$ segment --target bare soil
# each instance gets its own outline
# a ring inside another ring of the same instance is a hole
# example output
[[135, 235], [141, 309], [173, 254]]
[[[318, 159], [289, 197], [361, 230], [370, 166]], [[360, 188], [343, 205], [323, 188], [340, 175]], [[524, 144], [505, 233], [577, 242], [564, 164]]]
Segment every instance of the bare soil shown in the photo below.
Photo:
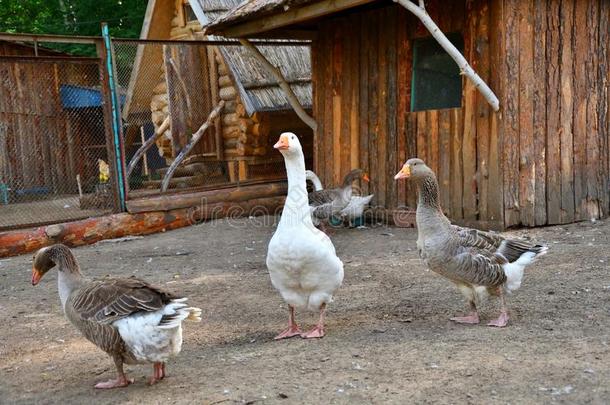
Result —
[[[223, 220], [120, 243], [102, 243], [74, 250], [84, 272], [92, 277], [135, 275], [189, 296], [191, 303], [204, 309], [204, 322], [185, 324], [183, 352], [168, 364], [168, 378], [153, 387], [146, 385], [152, 366], [127, 366], [127, 372], [137, 380], [128, 388], [105, 391], [93, 389], [94, 382], [115, 377], [112, 360], [85, 339], [64, 319], [59, 306], [55, 272], [49, 273], [37, 288], [30, 285], [31, 255], [0, 260], [0, 403], [116, 403], [254, 403], [269, 404], [322, 403], [610, 403], [610, 220], [511, 232], [550, 244], [550, 253], [528, 269], [522, 288], [508, 299], [512, 318], [505, 329], [452, 324], [447, 318], [466, 309], [459, 292], [450, 283], [423, 267], [415, 251], [416, 229], [379, 227], [338, 230], [332, 238], [345, 266], [345, 281], [329, 311], [326, 337], [319, 340], [292, 339], [276, 342], [271, 338], [286, 326], [287, 308], [271, 285], [265, 266], [266, 247], [274, 229], [273, 218]], [[489, 301], [482, 310], [484, 322], [497, 315], [497, 302]], [[299, 313], [297, 319], [307, 328], [315, 322], [316, 314]]]

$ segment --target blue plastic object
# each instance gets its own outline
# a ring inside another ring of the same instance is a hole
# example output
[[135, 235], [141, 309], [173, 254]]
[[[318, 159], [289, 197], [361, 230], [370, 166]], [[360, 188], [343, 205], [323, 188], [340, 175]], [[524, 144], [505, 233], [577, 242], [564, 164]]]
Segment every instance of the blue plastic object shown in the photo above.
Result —
[[9, 190], [7, 185], [2, 183], [0, 183], [0, 197], [2, 200], [4, 205], [8, 205], [8, 192]]

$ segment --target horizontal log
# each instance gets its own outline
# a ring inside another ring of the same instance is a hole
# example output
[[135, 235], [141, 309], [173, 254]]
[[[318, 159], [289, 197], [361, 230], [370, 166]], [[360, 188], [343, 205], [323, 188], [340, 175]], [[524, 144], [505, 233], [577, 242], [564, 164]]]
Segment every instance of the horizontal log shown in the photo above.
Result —
[[243, 132], [247, 133], [252, 132], [252, 129], [254, 125], [254, 121], [248, 118], [239, 118], [237, 122], [238, 124], [239, 129]]
[[251, 133], [246, 132], [242, 132], [238, 138], [238, 139], [241, 143], [245, 145], [256, 146], [260, 146], [260, 139]]
[[245, 117], [248, 118], [248, 115], [244, 105], [240, 103], [237, 103], [235, 110], [236, 114], [241, 117]]
[[238, 125], [239, 121], [239, 117], [234, 113], [230, 113], [228, 114], [223, 114], [222, 117], [222, 121], [223, 125], [230, 126], [234, 126]]
[[137, 213], [155, 211], [166, 211], [181, 208], [199, 207], [203, 204], [210, 204], [220, 202], [239, 202], [258, 198], [278, 196], [286, 194], [287, 190], [287, 183], [282, 181], [264, 184], [202, 191], [193, 193], [186, 193], [156, 196], [143, 199], [127, 201], [127, 208], [129, 213]]
[[223, 109], [223, 113], [236, 113], [236, 106], [238, 105], [237, 101], [233, 100], [226, 102], [224, 107]]
[[164, 120], [166, 116], [166, 114], [161, 111], [157, 110], [159, 111], [153, 111], [151, 114], [151, 119], [153, 123], [157, 126], [161, 125], [161, 124]]
[[261, 135], [265, 137], [269, 135], [270, 127], [269, 121], [263, 121], [265, 122], [258, 123], [253, 126], [251, 131], [253, 135], [261, 137]]
[[62, 243], [70, 247], [74, 247], [92, 244], [105, 239], [113, 239], [133, 235], [145, 235], [167, 231], [199, 223], [203, 221], [227, 217], [244, 217], [257, 216], [277, 213], [283, 205], [286, 196], [274, 196], [235, 202], [220, 202], [208, 205], [162, 211], [135, 213], [123, 213], [100, 217], [90, 218], [85, 220], [45, 226], [31, 229], [5, 232], [0, 233], [0, 257], [9, 257], [37, 251], [38, 249], [58, 243]]
[[151, 99], [150, 108], [151, 106], [151, 111], [155, 111], [160, 110], [167, 106], [168, 104], [168, 95], [166, 94], [156, 94], [158, 95], [154, 95]]
[[224, 138], [223, 141], [224, 147], [226, 150], [235, 149], [236, 149], [239, 144], [241, 143], [238, 136], [233, 138]]
[[228, 101], [235, 100], [237, 95], [236, 89], [233, 87], [224, 87], [219, 90], [219, 95], [222, 100]]
[[189, 37], [193, 35], [193, 30], [192, 26], [187, 25], [183, 27], [172, 28], [170, 32], [170, 38], [175, 39], [173, 38], [184, 37]]
[[167, 82], [163, 81], [153, 88], [153, 92], [155, 95], [168, 93], [167, 92], [167, 88], [166, 83]]
[[264, 146], [258, 147], [253, 147], [248, 145], [244, 145], [240, 143], [237, 147], [233, 148], [227, 148], [225, 151], [225, 155], [230, 156], [264, 156], [268, 150]]
[[218, 81], [220, 87], [226, 87], [233, 86], [233, 83], [230, 77], [231, 76], [225, 75], [220, 75]]
[[228, 73], [228, 71], [226, 67], [223, 63], [219, 63], [218, 66], [218, 74], [221, 75], [227, 75]]
[[234, 125], [224, 125], [222, 129], [222, 134], [223, 138], [236, 138], [240, 136], [241, 131], [238, 126]]

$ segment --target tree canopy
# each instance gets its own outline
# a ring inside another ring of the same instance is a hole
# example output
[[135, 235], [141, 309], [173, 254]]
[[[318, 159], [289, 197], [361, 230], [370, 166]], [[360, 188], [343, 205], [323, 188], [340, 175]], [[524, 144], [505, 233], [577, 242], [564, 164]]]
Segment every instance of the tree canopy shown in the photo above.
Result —
[[[138, 38], [147, 4], [147, 0], [0, 0], [0, 31], [15, 33], [55, 34], [62, 35], [99, 36], [101, 31], [100, 25], [103, 21], [108, 23], [111, 36], [126, 38]], [[91, 51], [84, 47], [75, 45], [61, 46], [61, 50], [77, 54], [87, 54]]]

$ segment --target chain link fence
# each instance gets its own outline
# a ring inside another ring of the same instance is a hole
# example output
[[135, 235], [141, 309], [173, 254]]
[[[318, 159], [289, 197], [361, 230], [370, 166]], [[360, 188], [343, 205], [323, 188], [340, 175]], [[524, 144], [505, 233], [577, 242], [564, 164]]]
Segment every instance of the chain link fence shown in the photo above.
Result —
[[[0, 231], [9, 229], [69, 221], [119, 211], [121, 204], [118, 193], [122, 188], [114, 179], [124, 177], [128, 201], [153, 197], [162, 194], [222, 188], [285, 180], [286, 175], [282, 156], [273, 147], [281, 132], [290, 131], [300, 134], [308, 165], [312, 166], [313, 134], [291, 110], [279, 88], [238, 43], [223, 43], [203, 41], [112, 40], [110, 52], [115, 80], [110, 82], [101, 39], [92, 38], [88, 43], [101, 58], [73, 57], [34, 46], [35, 57], [20, 50], [11, 56], [0, 54]], [[284, 72], [296, 93], [310, 103], [304, 72], [310, 68], [296, 64], [297, 68]], [[284, 42], [262, 48], [278, 64], [287, 58], [280, 51]], [[112, 92], [117, 95], [120, 122], [116, 122], [111, 105]], [[120, 173], [114, 172], [116, 149], [124, 160]], [[120, 131], [119, 144], [115, 146], [114, 127]]]
[[[120, 92], [126, 95], [121, 114], [123, 122], [123, 135], [129, 182], [129, 199], [144, 198], [161, 192], [193, 190], [242, 185], [256, 182], [285, 179], [285, 171], [282, 157], [272, 147], [280, 133], [280, 128], [273, 128], [272, 113], [249, 115], [240, 96], [245, 89], [220, 47], [201, 41], [165, 41], [113, 40], [113, 49]], [[210, 114], [223, 100], [224, 104], [217, 119], [209, 120]], [[224, 45], [234, 49], [240, 44]], [[144, 152], [142, 145], [149, 146]]]
[[0, 56], [0, 230], [72, 220], [105, 214], [113, 210], [114, 199], [107, 142], [107, 135], [99, 60], [95, 58], [79, 58], [59, 56]]

